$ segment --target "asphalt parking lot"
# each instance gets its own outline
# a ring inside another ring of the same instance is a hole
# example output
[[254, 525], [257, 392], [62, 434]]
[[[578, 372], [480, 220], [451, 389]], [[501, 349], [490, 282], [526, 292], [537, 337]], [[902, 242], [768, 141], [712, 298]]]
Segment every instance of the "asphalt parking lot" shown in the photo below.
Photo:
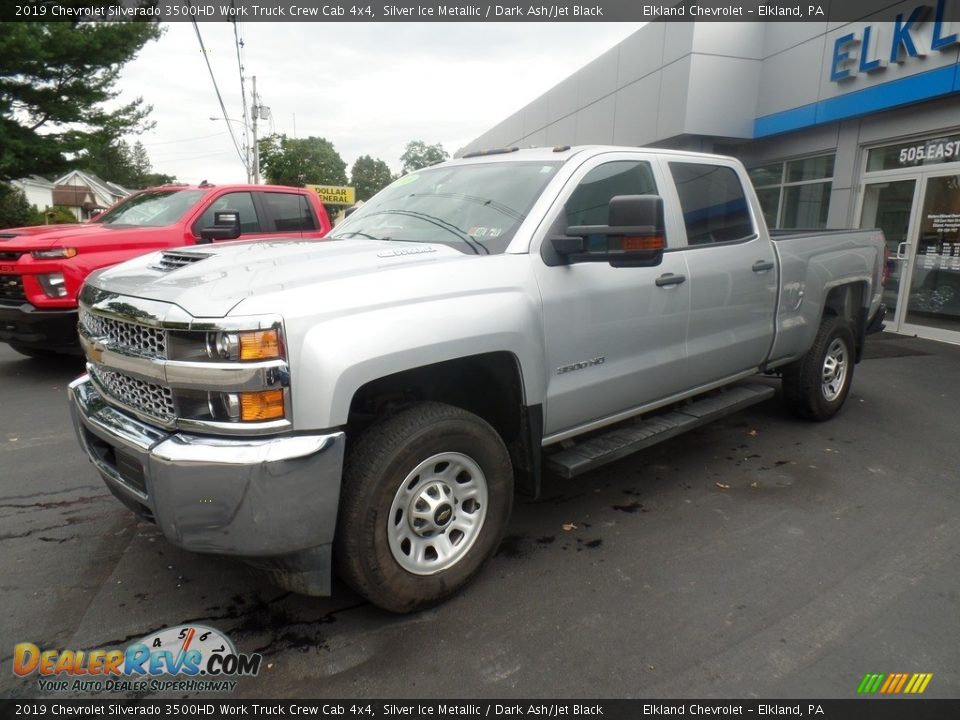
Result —
[[287, 698], [485, 697], [852, 698], [864, 673], [931, 672], [926, 697], [960, 697], [960, 442], [960, 347], [886, 335], [872, 339], [844, 411], [830, 423], [814, 424], [794, 420], [776, 399], [570, 482], [548, 477], [544, 499], [517, 503], [507, 538], [478, 581], [445, 605], [416, 615], [395, 617], [365, 603], [339, 583], [331, 598], [307, 598], [276, 589], [236, 561], [186, 554], [166, 543], [155, 526], [138, 522], [107, 491], [77, 446], [66, 407], [66, 384], [81, 371], [77, 358], [39, 363], [0, 347], [0, 696], [37, 697], [36, 680], [18, 681], [11, 672], [13, 645], [30, 641], [43, 648], [90, 649], [124, 645], [159, 628], [195, 621], [223, 630], [243, 652], [261, 652], [266, 663], [259, 676], [241, 681], [234, 696]]

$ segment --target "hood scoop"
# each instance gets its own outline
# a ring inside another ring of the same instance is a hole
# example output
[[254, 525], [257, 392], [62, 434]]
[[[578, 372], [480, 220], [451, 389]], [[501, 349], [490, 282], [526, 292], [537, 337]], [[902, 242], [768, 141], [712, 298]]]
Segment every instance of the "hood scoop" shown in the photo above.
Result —
[[149, 266], [154, 269], [169, 272], [194, 263], [211, 256], [207, 253], [195, 253], [179, 251], [163, 251], [160, 258], [154, 263]]
[[12, 239], [18, 237], [18, 235], [14, 233], [0, 233], [0, 240], [7, 240]]

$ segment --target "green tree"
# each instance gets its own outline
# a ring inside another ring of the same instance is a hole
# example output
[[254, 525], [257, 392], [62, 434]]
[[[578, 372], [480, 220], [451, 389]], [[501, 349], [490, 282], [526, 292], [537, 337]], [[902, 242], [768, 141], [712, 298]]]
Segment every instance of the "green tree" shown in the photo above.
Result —
[[34, 209], [27, 200], [23, 191], [7, 183], [0, 182], [0, 228], [7, 228], [38, 224], [38, 215]]
[[284, 134], [274, 134], [260, 140], [258, 144], [261, 167], [269, 183], [299, 187], [308, 184], [345, 185], [347, 181], [346, 165], [330, 141], [320, 137], [289, 138]]
[[119, 95], [115, 85], [123, 65], [132, 60], [145, 43], [161, 36], [160, 24], [149, 22], [44, 22], [0, 22], [0, 180], [25, 176], [31, 173], [56, 175], [68, 167], [68, 157], [86, 147], [96, 139], [115, 139], [128, 132], [141, 131], [148, 128], [147, 116], [151, 109], [138, 98], [124, 105], [105, 107]]
[[129, 187], [135, 187], [133, 181], [136, 175], [131, 155], [131, 149], [125, 141], [99, 135], [89, 139], [82, 151], [73, 159], [72, 164], [76, 169], [86, 170], [105, 180]]
[[374, 159], [367, 154], [356, 159], [351, 171], [351, 185], [356, 188], [356, 199], [366, 201], [393, 181], [393, 176], [387, 164], [382, 159]]
[[132, 147], [124, 140], [99, 137], [92, 139], [74, 161], [75, 167], [89, 171], [103, 179], [116, 183], [131, 189], [140, 189], [174, 183], [176, 178], [169, 175], [152, 172], [152, 166], [146, 149], [140, 141], [136, 141]]
[[408, 142], [400, 159], [402, 164], [402, 173], [406, 174], [450, 158], [448, 154], [440, 143], [429, 145], [419, 140]]

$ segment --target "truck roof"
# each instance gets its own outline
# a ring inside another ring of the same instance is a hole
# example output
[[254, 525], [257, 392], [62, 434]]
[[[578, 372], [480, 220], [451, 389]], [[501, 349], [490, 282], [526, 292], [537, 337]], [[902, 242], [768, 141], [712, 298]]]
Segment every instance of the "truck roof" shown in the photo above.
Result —
[[694, 159], [716, 159], [724, 156], [715, 154], [650, 147], [634, 146], [593, 145], [570, 146], [563, 145], [554, 147], [500, 148], [480, 151], [476, 154], [468, 153], [469, 157], [458, 157], [437, 165], [466, 164], [492, 162], [554, 162], [559, 161], [564, 162], [578, 155], [592, 155], [610, 152], [625, 151], [638, 151]]
[[179, 184], [173, 184], [146, 188], [134, 192], [139, 192], [167, 190], [209, 190], [218, 189], [241, 190], [274, 190], [288, 192], [310, 192], [305, 188], [301, 188], [289, 186], [272, 185], [240, 184], [229, 183], [225, 184], [213, 184], [209, 183], [195, 184]]

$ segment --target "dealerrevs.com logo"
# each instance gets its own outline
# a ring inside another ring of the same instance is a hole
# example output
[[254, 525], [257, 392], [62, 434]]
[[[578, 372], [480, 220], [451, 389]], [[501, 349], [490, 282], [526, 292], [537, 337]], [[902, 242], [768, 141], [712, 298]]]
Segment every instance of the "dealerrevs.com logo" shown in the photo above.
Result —
[[182, 625], [153, 633], [123, 649], [75, 650], [42, 649], [31, 643], [19, 643], [14, 647], [13, 671], [16, 676], [26, 679], [36, 674], [39, 690], [45, 692], [147, 692], [182, 691], [188, 692], [233, 691], [238, 681], [231, 678], [257, 675], [262, 661], [261, 654], [239, 653], [231, 640], [215, 629], [199, 625]]

